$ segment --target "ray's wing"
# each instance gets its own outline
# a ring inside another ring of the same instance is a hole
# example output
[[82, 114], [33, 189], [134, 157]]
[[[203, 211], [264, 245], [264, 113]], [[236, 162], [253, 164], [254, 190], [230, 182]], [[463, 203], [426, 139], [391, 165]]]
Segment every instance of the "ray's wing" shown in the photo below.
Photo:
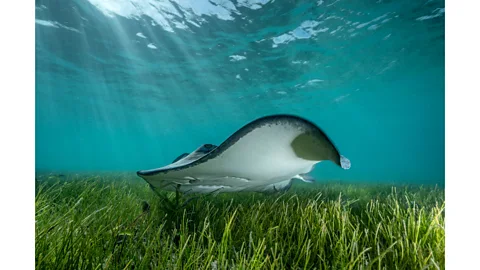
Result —
[[[179, 156], [175, 159], [173, 160], [172, 164], [177, 162], [178, 161], [183, 159], [186, 157], [188, 157], [188, 162], [190, 163], [202, 157], [210, 152], [218, 146], [211, 144], [204, 144], [199, 147], [193, 152], [191, 154], [187, 153], [184, 153]], [[185, 162], [181, 163], [184, 164], [184, 163]]]
[[154, 172], [161, 169], [167, 170], [170, 168], [174, 168], [186, 166], [196, 161], [209, 153], [218, 146], [211, 144], [203, 144], [191, 153], [184, 153], [179, 156], [175, 159], [173, 161], [170, 165], [163, 167], [159, 169], [147, 170], [137, 172], [137, 174], [141, 172], [145, 173], [149, 173]]
[[174, 163], [180, 160], [189, 155], [189, 153], [184, 153], [182, 154], [172, 161], [172, 163]]

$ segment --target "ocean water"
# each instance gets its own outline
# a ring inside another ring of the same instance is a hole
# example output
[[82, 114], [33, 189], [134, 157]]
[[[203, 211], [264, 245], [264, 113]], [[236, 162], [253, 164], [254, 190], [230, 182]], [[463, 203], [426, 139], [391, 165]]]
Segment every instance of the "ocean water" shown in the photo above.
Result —
[[36, 0], [36, 7], [36, 66], [35, 151], [37, 171], [134, 171], [165, 166], [180, 154], [192, 151], [203, 143], [219, 144], [234, 132], [252, 120], [267, 115], [282, 113], [298, 115], [314, 122], [326, 132], [341, 152], [352, 161], [352, 169], [345, 171], [328, 162], [318, 164], [312, 174], [319, 180], [371, 181], [388, 181], [444, 184], [445, 42], [445, 2], [436, 0], [408, 1], [356, 1], [180, 0], [94, 0], [48, 1]]

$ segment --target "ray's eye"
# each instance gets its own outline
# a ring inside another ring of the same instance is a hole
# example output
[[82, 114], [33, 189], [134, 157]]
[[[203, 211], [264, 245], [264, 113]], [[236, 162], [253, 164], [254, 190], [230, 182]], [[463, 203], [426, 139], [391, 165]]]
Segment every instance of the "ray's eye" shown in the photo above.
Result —
[[209, 149], [213, 147], [213, 145], [211, 144], [206, 144], [203, 146], [207, 149]]

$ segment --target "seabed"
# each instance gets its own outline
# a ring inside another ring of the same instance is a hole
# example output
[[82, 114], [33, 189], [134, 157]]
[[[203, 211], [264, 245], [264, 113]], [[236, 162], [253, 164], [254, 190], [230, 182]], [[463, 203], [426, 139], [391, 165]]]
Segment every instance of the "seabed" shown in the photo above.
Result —
[[154, 192], [148, 184], [131, 173], [79, 174], [37, 174], [35, 192], [35, 260], [37, 269], [445, 269], [445, 212], [444, 189], [436, 186], [403, 185], [333, 182], [309, 184], [295, 182], [290, 191], [274, 194], [246, 193], [197, 195], [184, 195], [173, 192]]

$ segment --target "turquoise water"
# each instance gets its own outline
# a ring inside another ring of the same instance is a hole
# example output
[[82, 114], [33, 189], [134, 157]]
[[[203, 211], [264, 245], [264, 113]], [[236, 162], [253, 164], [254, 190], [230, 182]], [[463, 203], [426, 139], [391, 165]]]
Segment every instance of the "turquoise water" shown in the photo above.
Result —
[[205, 143], [219, 144], [243, 125], [262, 116], [279, 113], [295, 114], [313, 121], [325, 131], [342, 153], [352, 161], [352, 168], [346, 172], [330, 163], [318, 164], [313, 174], [318, 180], [390, 181], [444, 184], [445, 34], [444, 1], [326, 1], [211, 0], [158, 1], [150, 0], [110, 1], [103, 0], [47, 1], [36, 0], [36, 67], [35, 150], [37, 171], [134, 171], [165, 166], [180, 154], [191, 151]]

